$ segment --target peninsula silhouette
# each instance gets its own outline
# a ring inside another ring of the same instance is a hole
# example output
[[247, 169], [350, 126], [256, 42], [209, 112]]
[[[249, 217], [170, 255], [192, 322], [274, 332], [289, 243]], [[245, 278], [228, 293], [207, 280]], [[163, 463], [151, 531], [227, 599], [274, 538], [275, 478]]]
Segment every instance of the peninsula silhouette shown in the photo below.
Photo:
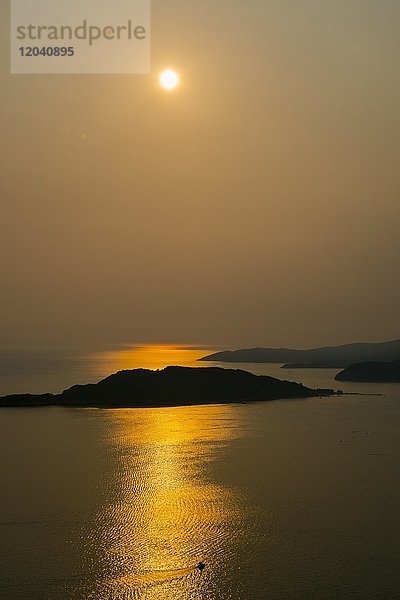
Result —
[[379, 383], [400, 383], [400, 360], [389, 362], [367, 362], [357, 363], [350, 366], [336, 375], [335, 379], [339, 381], [347, 381]]

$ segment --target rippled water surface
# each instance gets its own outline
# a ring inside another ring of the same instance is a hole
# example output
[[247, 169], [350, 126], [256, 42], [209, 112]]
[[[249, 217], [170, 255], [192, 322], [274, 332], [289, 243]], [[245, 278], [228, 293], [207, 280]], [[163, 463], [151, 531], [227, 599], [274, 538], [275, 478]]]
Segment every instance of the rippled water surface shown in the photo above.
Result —
[[[0, 597], [9, 600], [113, 600], [122, 599], [210, 600], [387, 599], [400, 598], [399, 553], [400, 531], [400, 492], [399, 477], [400, 439], [400, 386], [379, 386], [383, 396], [356, 396], [238, 405], [154, 409], [93, 410], [52, 408], [34, 409], [4, 409], [0, 411], [1, 442]], [[278, 366], [258, 365], [253, 368], [318, 385], [333, 385], [332, 372], [276, 372]], [[200, 559], [207, 563], [202, 574], [195, 568]]]

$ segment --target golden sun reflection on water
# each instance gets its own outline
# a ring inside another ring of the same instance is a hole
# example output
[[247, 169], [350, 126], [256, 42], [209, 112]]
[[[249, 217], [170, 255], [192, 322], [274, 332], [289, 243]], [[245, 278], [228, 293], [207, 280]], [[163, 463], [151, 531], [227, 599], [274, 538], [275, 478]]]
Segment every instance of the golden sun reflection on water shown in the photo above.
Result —
[[[147, 599], [166, 598], [172, 600], [212, 598], [209, 565], [217, 566], [227, 560], [233, 551], [236, 533], [240, 531], [241, 507], [236, 491], [216, 481], [215, 470], [228, 442], [240, 435], [240, 428], [232, 427], [232, 412], [234, 407], [216, 405], [205, 407], [187, 407], [174, 409], [110, 410], [104, 412], [104, 418], [107, 422], [105, 443], [110, 445], [115, 461], [113, 480], [106, 482], [112, 491], [110, 501], [97, 516], [94, 535], [105, 553], [107, 576], [97, 583], [89, 600], [143, 598]], [[202, 574], [195, 567], [201, 559], [207, 563], [207, 567]]]
[[212, 352], [212, 349], [178, 345], [144, 345], [130, 346], [124, 347], [120, 347], [117, 349], [93, 354], [89, 357], [97, 366], [98, 373], [113, 373], [120, 370], [128, 369], [143, 368], [155, 370], [164, 368], [171, 365], [194, 366], [204, 366], [204, 363], [198, 362], [198, 359]]

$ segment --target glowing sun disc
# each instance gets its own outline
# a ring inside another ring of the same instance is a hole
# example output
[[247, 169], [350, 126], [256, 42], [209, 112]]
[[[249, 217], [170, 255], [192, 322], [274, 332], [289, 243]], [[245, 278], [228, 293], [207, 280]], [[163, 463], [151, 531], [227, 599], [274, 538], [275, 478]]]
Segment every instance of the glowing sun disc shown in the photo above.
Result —
[[167, 90], [172, 90], [176, 88], [179, 84], [180, 79], [178, 74], [174, 70], [170, 69], [166, 69], [161, 73], [159, 81], [162, 87]]

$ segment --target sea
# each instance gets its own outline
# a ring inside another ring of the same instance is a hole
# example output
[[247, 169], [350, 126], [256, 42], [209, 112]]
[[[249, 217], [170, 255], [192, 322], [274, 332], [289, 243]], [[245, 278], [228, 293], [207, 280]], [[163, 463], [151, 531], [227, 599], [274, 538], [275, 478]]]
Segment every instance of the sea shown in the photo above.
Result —
[[[6, 600], [254, 600], [400, 600], [400, 386], [334, 382], [335, 370], [287, 370], [276, 364], [211, 364], [228, 368], [238, 368], [319, 387], [343, 389], [343, 396], [246, 404], [215, 405], [152, 409], [0, 408], [0, 598]], [[169, 364], [210, 366], [196, 359], [214, 350], [199, 347], [122, 345], [100, 350], [48, 349], [5, 349], [0, 351], [0, 394], [58, 391], [76, 383], [94, 382], [117, 370], [136, 367], [161, 368]], [[202, 571], [196, 568], [200, 561], [206, 565]]]

